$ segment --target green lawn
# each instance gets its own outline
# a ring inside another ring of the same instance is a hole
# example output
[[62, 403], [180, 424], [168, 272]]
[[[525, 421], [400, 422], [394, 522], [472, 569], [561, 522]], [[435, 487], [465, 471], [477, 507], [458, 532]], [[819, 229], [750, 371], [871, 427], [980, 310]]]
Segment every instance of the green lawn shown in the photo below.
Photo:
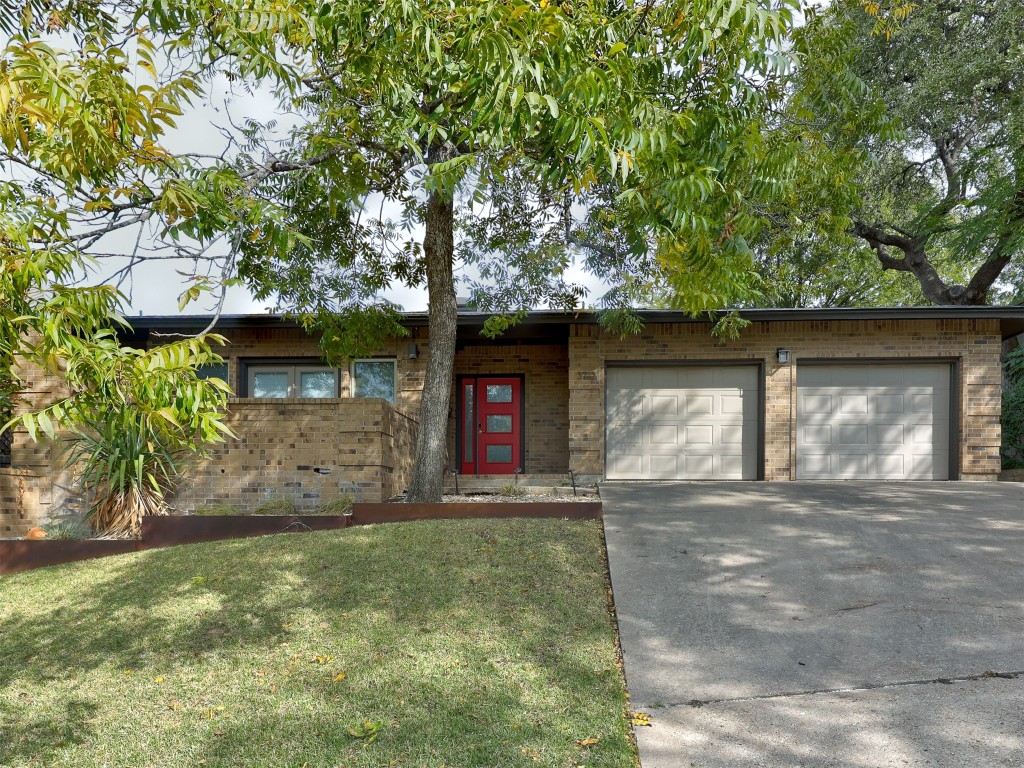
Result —
[[598, 524], [552, 520], [475, 520], [407, 523], [177, 547], [0, 577], [0, 766], [293, 766], [634, 766], [636, 756], [628, 735], [626, 694], [616, 658]]

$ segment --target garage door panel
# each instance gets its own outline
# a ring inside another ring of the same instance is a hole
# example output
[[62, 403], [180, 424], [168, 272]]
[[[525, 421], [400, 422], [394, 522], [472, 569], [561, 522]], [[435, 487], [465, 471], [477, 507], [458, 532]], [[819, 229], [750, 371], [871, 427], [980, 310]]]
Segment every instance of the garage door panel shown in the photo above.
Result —
[[679, 429], [677, 425], [671, 424], [656, 424], [649, 427], [650, 445], [677, 447], [679, 443]]
[[689, 416], [702, 416], [714, 414], [714, 396], [709, 394], [696, 394], [694, 395], [688, 395], [685, 399], [686, 406], [685, 413]]
[[912, 475], [911, 479], [931, 479], [938, 469], [947, 467], [949, 458], [948, 452], [936, 452], [933, 454], [912, 454]]
[[717, 457], [720, 463], [719, 474], [724, 476], [729, 475], [742, 477], [747, 467], [742, 454], [721, 454]]
[[678, 458], [675, 454], [669, 455], [663, 455], [653, 454], [648, 457], [649, 472], [649, 476], [654, 479], [675, 479], [678, 474]]
[[626, 393], [624, 397], [613, 399], [609, 397], [607, 414], [609, 421], [618, 423], [622, 422], [639, 421], [644, 416], [644, 397], [634, 397], [631, 393]]
[[798, 398], [800, 409], [807, 413], [818, 415], [828, 415], [832, 413], [833, 407], [833, 399], [831, 395], [827, 394], [807, 394], [801, 393]]
[[648, 397], [645, 402], [646, 406], [643, 410], [645, 415], [649, 414], [655, 417], [668, 416], [677, 416], [682, 410], [679, 396], [671, 394], [659, 394]]
[[[902, 366], [876, 366], [874, 370], [862, 369], [864, 376], [857, 384], [864, 385], [870, 385], [874, 387], [892, 387], [898, 389], [912, 383], [907, 379], [914, 378], [914, 374], [909, 373], [908, 369]], [[837, 382], [841, 385], [846, 385], [846, 382]]]
[[874, 414], [900, 414], [904, 413], [905, 407], [903, 394], [875, 394], [869, 399], [870, 405], [870, 412]]
[[934, 410], [936, 406], [935, 398], [932, 394], [916, 393], [908, 395], [908, 412], [915, 414], [931, 414]]
[[715, 477], [714, 466], [714, 456], [710, 454], [698, 454], [688, 453], [683, 456], [684, 466], [684, 472], [687, 477], [693, 479], [709, 479]]
[[715, 429], [714, 425], [706, 424], [708, 425], [687, 425], [683, 427], [684, 438], [684, 442], [687, 447], [706, 446], [710, 446], [714, 444], [714, 435]]
[[749, 401], [751, 397], [746, 397], [742, 395], [732, 395], [724, 394], [719, 397], [720, 406], [719, 411], [722, 415], [735, 415], [742, 416], [745, 407], [748, 407], [745, 401]]
[[802, 426], [803, 441], [805, 445], [830, 445], [832, 442], [832, 427], [828, 425], [815, 426], [815, 425]]
[[608, 390], [624, 390], [633, 392], [641, 390], [644, 386], [643, 369], [637, 368], [613, 368], [606, 371], [606, 386]]
[[903, 424], [880, 424], [874, 426], [869, 432], [873, 432], [873, 439], [871, 442], [878, 445], [897, 445], [902, 446], [905, 442], [905, 429]]
[[744, 425], [724, 425], [719, 428], [720, 439], [719, 442], [722, 445], [727, 445], [742, 446], [744, 442]]
[[917, 445], [932, 445], [934, 441], [934, 428], [929, 424], [927, 425], [914, 425], [912, 428], [912, 442]]
[[908, 364], [904, 365], [846, 365], [812, 366], [798, 370], [797, 478], [802, 479], [946, 479], [948, 475], [950, 428], [949, 406], [951, 370], [946, 364]]
[[869, 397], [865, 394], [857, 394], [851, 395], [846, 394], [838, 396], [839, 404], [839, 413], [845, 414], [865, 415], [869, 413]]
[[837, 458], [839, 476], [844, 479], [852, 479], [865, 476], [867, 474], [868, 456], [862, 453], [839, 453]]
[[852, 445], [868, 445], [870, 441], [869, 436], [871, 427], [867, 424], [842, 424], [837, 427], [839, 427], [839, 437], [838, 444], [845, 446]]
[[[607, 374], [607, 471], [609, 479], [753, 479], [757, 476], [758, 402], [758, 368], [754, 366], [686, 367], [628, 368], [636, 375], [625, 377], [617, 375], [620, 369], [610, 368]], [[643, 387], [632, 390], [622, 385], [643, 381]], [[675, 389], [665, 386], [671, 381], [677, 382]]]
[[799, 473], [808, 479], [817, 479], [821, 477], [829, 477], [832, 473], [832, 454], [823, 454], [804, 452], [798, 458], [798, 469]]
[[721, 386], [728, 386], [731, 384], [727, 380], [724, 384], [717, 379], [715, 369], [705, 368], [700, 368], [682, 369], [676, 368], [677, 373], [676, 386], [680, 388], [691, 389], [709, 389]]
[[609, 457], [609, 472], [614, 472], [617, 477], [621, 477], [627, 479], [640, 479], [643, 475], [643, 456], [639, 453], [630, 453], [621, 452]]
[[905, 465], [905, 456], [902, 454], [895, 454], [891, 455], [885, 455], [877, 457], [878, 474], [884, 479], [902, 479], [907, 473]]

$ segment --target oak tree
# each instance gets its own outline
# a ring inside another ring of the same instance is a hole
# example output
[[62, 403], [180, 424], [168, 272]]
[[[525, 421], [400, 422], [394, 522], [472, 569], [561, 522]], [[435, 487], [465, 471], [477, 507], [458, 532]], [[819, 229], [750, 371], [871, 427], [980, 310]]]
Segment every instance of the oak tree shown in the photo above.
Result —
[[[804, 145], [804, 160], [789, 203], [772, 211], [774, 225], [762, 251], [796, 267], [812, 265], [812, 282], [841, 285], [838, 297], [857, 303], [931, 303], [947, 305], [983, 304], [1013, 297], [1020, 288], [1020, 257], [1024, 246], [1024, 7], [1015, 0], [938, 0], [926, 3], [835, 0], [827, 8], [809, 12], [806, 25], [795, 34], [795, 48], [801, 63], [795, 71], [780, 129]], [[868, 251], [881, 269], [913, 280], [881, 280], [877, 267], [866, 267], [858, 246]]]

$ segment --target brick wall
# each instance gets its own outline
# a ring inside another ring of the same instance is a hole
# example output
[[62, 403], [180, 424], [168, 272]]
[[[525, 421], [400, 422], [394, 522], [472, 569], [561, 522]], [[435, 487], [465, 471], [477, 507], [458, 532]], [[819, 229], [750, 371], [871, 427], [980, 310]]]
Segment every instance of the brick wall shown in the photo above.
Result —
[[[569, 432], [568, 349], [562, 344], [501, 344], [497, 345], [468, 346], [458, 350], [455, 361], [455, 375], [487, 375], [524, 374], [525, 426], [525, 444], [524, 470], [528, 473], [563, 473], [568, 470], [569, 444]], [[453, 394], [450, 412], [449, 455], [455, 457], [456, 401], [458, 394], [456, 390]]]
[[30, 470], [22, 469], [0, 468], [0, 538], [17, 538], [24, 537], [28, 530], [39, 523], [40, 505], [40, 489], [47, 485], [43, 476]]
[[[525, 374], [524, 391], [526, 410], [526, 446], [525, 469], [530, 472], [565, 472], [568, 468], [568, 349], [560, 344], [496, 344], [459, 347], [455, 362], [455, 375], [496, 375], [510, 373]], [[229, 383], [236, 392], [243, 391], [242, 373], [244, 361], [263, 358], [318, 358], [320, 354], [317, 339], [298, 328], [260, 328], [256, 329], [232, 329], [224, 332], [231, 344], [219, 350], [229, 365]], [[417, 420], [429, 349], [425, 329], [413, 329], [411, 336], [394, 340], [372, 356], [395, 357], [397, 368], [395, 411], [413, 420]], [[350, 369], [342, 366], [339, 379], [341, 399], [349, 398], [351, 391]], [[456, 413], [454, 388], [450, 414], [449, 455], [454, 457]], [[418, 354], [416, 360], [408, 357], [409, 344], [417, 344]], [[414, 437], [409, 455], [414, 454]], [[401, 491], [406, 484], [396, 483]]]
[[[170, 504], [179, 512], [188, 512], [209, 504], [229, 504], [246, 513], [278, 494], [292, 497], [301, 510], [311, 510], [342, 494], [353, 494], [358, 501], [379, 502], [402, 490], [407, 481], [416, 431], [415, 422], [394, 410], [389, 403], [379, 399], [275, 400], [238, 399], [231, 402], [227, 422], [238, 437], [214, 448], [210, 458], [189, 468]], [[316, 467], [331, 469], [330, 475], [314, 473]]]
[[[909, 362], [916, 358], [956, 357], [962, 361], [960, 386], [961, 480], [996, 480], [1000, 470], [1000, 337], [998, 320], [952, 320], [918, 321], [879, 320], [752, 323], [736, 341], [718, 340], [710, 334], [710, 325], [698, 323], [650, 324], [639, 337], [621, 339], [593, 325], [576, 325], [571, 328], [569, 347], [569, 431], [570, 467], [583, 474], [602, 475], [604, 470], [604, 378], [606, 361], [685, 361], [746, 360], [765, 363], [765, 479], [784, 480], [795, 477], [795, 451], [796, 373], [801, 358], [855, 359], [860, 358], [887, 358]], [[790, 348], [796, 366], [776, 363], [776, 348]]]
[[[44, 524], [61, 517], [81, 515], [88, 506], [80, 491], [73, 472], [65, 468], [63, 459], [52, 443], [46, 441], [34, 442], [23, 427], [14, 427], [11, 446], [11, 468], [0, 469], [0, 537], [22, 536], [31, 527]], [[20, 402], [16, 408], [16, 414], [51, 403], [67, 393], [59, 377], [23, 360], [17, 360], [14, 370], [20, 386]]]
[[[281, 359], [284, 363], [289, 358], [322, 358], [317, 335], [309, 335], [302, 328], [273, 327], [229, 329], [220, 332], [229, 339], [229, 344], [216, 349], [228, 364], [228, 382], [234, 392], [239, 393], [245, 390], [242, 379], [244, 361], [256, 359]], [[395, 408], [413, 419], [418, 419], [419, 406], [429, 348], [424, 329], [412, 329], [410, 336], [394, 340], [369, 357], [390, 357], [396, 360], [397, 374]], [[351, 395], [351, 377], [349, 367], [341, 366], [339, 373], [339, 391], [342, 399]], [[416, 359], [409, 359], [409, 344], [417, 344], [418, 354]]]

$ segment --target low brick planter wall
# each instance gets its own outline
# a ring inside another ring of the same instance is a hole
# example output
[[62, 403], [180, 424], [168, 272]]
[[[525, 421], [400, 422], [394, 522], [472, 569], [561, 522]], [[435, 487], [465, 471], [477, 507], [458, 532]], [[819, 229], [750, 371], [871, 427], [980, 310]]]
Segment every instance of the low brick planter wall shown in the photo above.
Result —
[[144, 548], [142, 541], [121, 539], [113, 540], [96, 539], [88, 540], [0, 540], [0, 574], [9, 574], [37, 568], [95, 558], [134, 552]]
[[1024, 482], [1024, 469], [1012, 469], [1008, 470], [1005, 470], [1000, 473], [999, 479], [1000, 481], [1019, 482]]
[[601, 502], [508, 502], [410, 504], [402, 503], [356, 503], [350, 525], [362, 525], [393, 522], [438, 519], [502, 518], [563, 518], [579, 520], [601, 520], [602, 508]]
[[439, 519], [536, 518], [559, 518], [579, 520], [599, 520], [603, 514], [601, 502], [559, 502], [519, 503], [481, 502], [475, 503], [412, 504], [398, 503], [356, 503], [351, 516], [300, 515], [280, 516], [231, 515], [223, 516], [168, 515], [142, 518], [141, 540], [107, 540], [99, 539], [76, 541], [38, 540], [0, 540], [0, 574], [8, 574], [31, 569], [94, 558], [183, 544], [278, 534], [344, 529], [348, 526]]

